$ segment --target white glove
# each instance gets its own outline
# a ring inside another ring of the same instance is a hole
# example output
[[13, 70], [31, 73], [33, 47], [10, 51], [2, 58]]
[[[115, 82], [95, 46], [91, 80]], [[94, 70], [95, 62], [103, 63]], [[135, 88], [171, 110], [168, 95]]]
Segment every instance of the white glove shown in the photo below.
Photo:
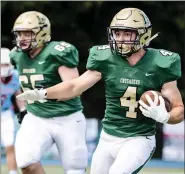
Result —
[[16, 96], [17, 99], [20, 100], [25, 100], [38, 101], [42, 103], [48, 101], [44, 99], [47, 97], [47, 93], [46, 89], [42, 89], [38, 90], [39, 89], [35, 89], [33, 90], [28, 90]]
[[149, 95], [146, 94], [146, 98], [148, 102], [150, 105], [151, 106], [146, 105], [142, 100], [139, 100], [139, 104], [142, 106], [139, 107], [142, 112], [143, 115], [147, 117], [151, 118], [157, 121], [158, 122], [163, 123], [167, 123], [170, 117], [170, 115], [167, 111], [165, 105], [164, 98], [163, 100], [162, 96], [159, 96], [160, 103], [161, 104], [157, 106], [157, 103], [155, 98], [154, 103], [152, 100]]

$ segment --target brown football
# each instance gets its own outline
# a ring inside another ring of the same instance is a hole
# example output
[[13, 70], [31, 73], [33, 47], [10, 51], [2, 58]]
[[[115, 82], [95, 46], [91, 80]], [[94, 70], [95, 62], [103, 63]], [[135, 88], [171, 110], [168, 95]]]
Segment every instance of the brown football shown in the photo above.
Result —
[[[171, 110], [171, 106], [170, 101], [159, 92], [157, 91], [153, 91], [149, 90], [151, 91], [147, 91], [142, 94], [140, 99], [146, 104], [149, 106], [150, 105], [145, 97], [146, 93], [147, 94], [151, 97], [152, 101], [154, 101], [154, 92], [157, 93], [158, 96], [162, 96], [164, 100], [166, 108], [168, 112]], [[158, 100], [158, 106], [160, 104], [160, 100]]]

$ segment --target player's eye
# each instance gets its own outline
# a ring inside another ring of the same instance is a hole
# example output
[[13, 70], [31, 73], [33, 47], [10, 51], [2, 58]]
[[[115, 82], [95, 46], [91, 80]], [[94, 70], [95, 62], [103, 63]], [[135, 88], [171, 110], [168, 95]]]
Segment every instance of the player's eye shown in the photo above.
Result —
[[24, 32], [24, 36], [26, 37], [30, 37], [32, 34], [33, 33], [29, 31], [25, 31], [27, 32]]
[[123, 34], [128, 37], [129, 36], [131, 36], [131, 33], [127, 32]]
[[120, 32], [118, 31], [116, 32], [115, 33], [116, 37], [120, 36]]

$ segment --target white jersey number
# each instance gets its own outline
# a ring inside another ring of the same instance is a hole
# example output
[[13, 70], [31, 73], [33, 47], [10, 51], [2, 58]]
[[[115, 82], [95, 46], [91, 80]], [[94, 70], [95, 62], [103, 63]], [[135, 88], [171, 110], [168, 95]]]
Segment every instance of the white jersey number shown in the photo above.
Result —
[[110, 49], [110, 46], [108, 45], [105, 45], [97, 47], [97, 50], [101, 50]]
[[61, 42], [61, 43], [55, 46], [54, 48], [59, 51], [62, 51], [66, 49], [64, 48], [68, 48], [72, 46], [71, 45], [65, 42]]
[[160, 50], [160, 53], [164, 56], [172, 56], [174, 54], [170, 52], [165, 50]]
[[[44, 80], [44, 76], [41, 74], [37, 74], [33, 75], [30, 75], [30, 79], [31, 85], [34, 90], [35, 87], [35, 83], [36, 81], [40, 81]], [[28, 84], [29, 82], [29, 80], [27, 76], [25, 75], [20, 75], [19, 78], [20, 83], [23, 90], [24, 91], [30, 90], [32, 89], [23, 87], [21, 82], [25, 82], [23, 83]], [[33, 101], [28, 100], [29, 105], [30, 104], [35, 102]]]

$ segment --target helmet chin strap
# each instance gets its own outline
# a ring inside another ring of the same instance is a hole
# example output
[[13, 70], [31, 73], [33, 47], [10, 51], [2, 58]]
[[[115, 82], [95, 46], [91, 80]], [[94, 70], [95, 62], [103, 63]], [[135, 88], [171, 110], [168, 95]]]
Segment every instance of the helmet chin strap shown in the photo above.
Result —
[[150, 42], [154, 39], [159, 36], [160, 32], [157, 33], [151, 37], [147, 42], [146, 40], [146, 43], [141, 46], [142, 49], [144, 46], [148, 46]]

